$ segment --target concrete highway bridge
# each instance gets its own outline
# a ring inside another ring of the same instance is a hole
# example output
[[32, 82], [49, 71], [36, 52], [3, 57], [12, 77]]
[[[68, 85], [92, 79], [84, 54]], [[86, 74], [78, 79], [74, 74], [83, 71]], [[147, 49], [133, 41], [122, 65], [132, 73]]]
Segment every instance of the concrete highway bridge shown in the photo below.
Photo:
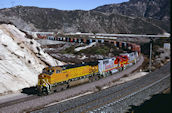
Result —
[[112, 37], [148, 37], [149, 38], [150, 37], [155, 38], [166, 37], [170, 37], [170, 34], [165, 34], [163, 35], [159, 34], [161, 35], [157, 35], [145, 34], [147, 35], [139, 34], [109, 34], [97, 33], [93, 34], [95, 33], [66, 33], [66, 35], [81, 35], [94, 36], [99, 36]]
[[[82, 33], [78, 32], [76, 33], [66, 33], [63, 35], [74, 35], [89, 36], [95, 36], [102, 37], [100, 36], [105, 37], [142, 37], [155, 38], [166, 37], [166, 38], [170, 37], [171, 34], [167, 33], [163, 34], [156, 34], [158, 35], [152, 34], [112, 34], [98, 33]], [[55, 33], [53, 32], [32, 32], [28, 31], [28, 33], [36, 34], [47, 35], [52, 35]]]

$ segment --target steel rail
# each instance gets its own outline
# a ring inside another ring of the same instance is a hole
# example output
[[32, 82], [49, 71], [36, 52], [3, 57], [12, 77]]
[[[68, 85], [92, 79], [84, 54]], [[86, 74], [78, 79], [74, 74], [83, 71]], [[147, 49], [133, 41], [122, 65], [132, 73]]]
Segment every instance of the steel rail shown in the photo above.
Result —
[[0, 104], [0, 108], [6, 107], [11, 105], [23, 102], [30, 100], [32, 100], [40, 97], [36, 96], [37, 95], [31, 95], [33, 96], [28, 96], [23, 98], [17, 99], [10, 101], [5, 102]]
[[[170, 75], [169, 73], [168, 75], [159, 80], [156, 81], [151, 83], [152, 84], [146, 85], [144, 85], [146, 86], [141, 89], [134, 91], [136, 92], [131, 93], [127, 94], [129, 95], [123, 96], [124, 97], [119, 99], [119, 100], [115, 101], [111, 100], [113, 101], [109, 104], [104, 105], [106, 106], [100, 107], [98, 108], [97, 106], [98, 109], [93, 110], [96, 111], [98, 111], [102, 109], [102, 108], [109, 107], [111, 105], [113, 105], [125, 99], [135, 95], [136, 94], [145, 90], [160, 82], [165, 79], [169, 77]], [[121, 97], [122, 97], [122, 96], [121, 95]]]
[[[21, 102], [26, 102], [26, 101], [29, 101], [37, 98], [41, 98], [40, 96], [32, 95], [32, 96], [28, 96], [23, 98], [15, 99], [15, 100], [7, 101], [8, 102], [0, 103], [0, 109], [4, 107], [10, 106], [14, 104], [21, 103]], [[52, 94], [49, 94], [49, 95], [52, 95]], [[132, 66], [131, 66], [132, 67]], [[113, 76], [113, 75], [112, 76]], [[58, 92], [57, 92], [58, 93]], [[54, 93], [53, 94], [54, 94]]]
[[[94, 109], [99, 108], [104, 105], [110, 103], [111, 103], [120, 99], [128, 96], [129, 95], [137, 93], [140, 91], [142, 91], [157, 83], [158, 83], [164, 79], [170, 76], [169, 74], [167, 75], [166, 76], [162, 78], [163, 77], [159, 78], [156, 78], [156, 76], [154, 80], [150, 82], [150, 81], [145, 84], [141, 84], [138, 88], [138, 85], [136, 85], [133, 87], [134, 86], [129, 86], [123, 89], [116, 91], [115, 93], [118, 93], [126, 90], [130, 88], [134, 88], [135, 90], [119, 97], [117, 98], [112, 99], [109, 101], [105, 101], [107, 102], [97, 105], [99, 106], [94, 106], [90, 108], [85, 111], [82, 112], [87, 112]], [[100, 98], [98, 98], [92, 101], [87, 102], [79, 106], [76, 106], [70, 109], [63, 111], [61, 112], [65, 113], [63, 112], [68, 112], [84, 106], [91, 103], [101, 100], [107, 97], [112, 96], [115, 94], [113, 93], [115, 92], [111, 93], [107, 95], [103, 96]], [[135, 85], [136, 83], [140, 84], [141, 83], [139, 79], [139, 81], [136, 81]], [[147, 79], [148, 80], [153, 78], [151, 77], [147, 78], [144, 79]]]

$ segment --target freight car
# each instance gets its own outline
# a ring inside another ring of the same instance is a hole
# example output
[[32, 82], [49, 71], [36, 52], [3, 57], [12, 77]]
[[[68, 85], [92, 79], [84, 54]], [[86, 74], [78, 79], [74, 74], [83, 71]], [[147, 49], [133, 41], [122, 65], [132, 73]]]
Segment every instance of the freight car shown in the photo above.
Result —
[[89, 63], [78, 65], [73, 65], [57, 66], [44, 68], [42, 73], [38, 76], [38, 84], [37, 86], [38, 94], [46, 94], [68, 88], [70, 85], [70, 83], [80, 80], [86, 79], [90, 81], [93, 81], [102, 78], [123, 70], [127, 67], [135, 63], [138, 56], [138, 53], [136, 52], [133, 52], [129, 53], [121, 54], [120, 56], [116, 56], [112, 58], [102, 60], [98, 60], [98, 62], [94, 63]]

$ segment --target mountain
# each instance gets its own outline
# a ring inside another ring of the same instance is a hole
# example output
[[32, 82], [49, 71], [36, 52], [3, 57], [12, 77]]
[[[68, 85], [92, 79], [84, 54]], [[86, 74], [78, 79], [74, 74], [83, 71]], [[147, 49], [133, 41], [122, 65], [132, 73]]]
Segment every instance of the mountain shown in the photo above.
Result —
[[130, 0], [129, 2], [125, 2], [120, 4], [111, 4], [98, 7], [92, 10], [102, 12], [106, 14], [111, 14], [115, 13], [116, 14], [125, 15], [131, 17], [139, 17], [143, 19], [148, 22], [152, 21], [151, 22], [151, 23], [160, 27], [164, 29], [168, 32], [170, 32], [170, 24], [169, 26], [170, 20], [170, 0]]
[[[43, 31], [66, 32], [88, 32], [111, 33], [123, 33], [146, 34], [161, 34], [165, 32], [169, 32], [170, 27], [169, 24], [168, 18], [169, 13], [167, 11], [166, 14], [168, 16], [163, 15], [163, 11], [165, 10], [161, 10], [160, 9], [158, 13], [157, 8], [160, 8], [160, 5], [157, 5], [157, 7], [153, 9], [151, 8], [148, 12], [148, 8], [152, 6], [148, 6], [145, 4], [150, 2], [147, 0], [145, 0], [146, 2], [143, 0], [129, 0], [131, 1], [119, 4], [114, 4], [98, 7], [92, 10], [87, 11], [79, 10], [67, 11], [48, 8], [28, 7], [18, 6], [10, 8], [0, 9], [0, 20], [2, 21], [11, 22], [15, 25], [20, 29], [27, 31]], [[144, 9], [141, 7], [147, 7], [147, 10], [145, 14], [141, 9]], [[140, 7], [139, 11], [132, 9], [132, 6], [134, 9], [136, 5], [139, 10], [139, 6]], [[165, 0], [164, 1], [166, 2], [162, 4], [164, 4], [169, 1]], [[153, 14], [152, 12], [157, 12], [157, 13]], [[168, 6], [166, 9], [169, 10]], [[158, 16], [155, 15], [160, 15]]]
[[102, 12], [110, 14], [114, 13], [116, 14], [120, 14], [133, 17], [140, 17], [151, 18], [160, 20], [169, 21], [170, 19], [170, 0], [130, 0], [129, 2], [125, 2], [120, 4], [111, 4], [98, 7], [94, 9], [93, 10]]

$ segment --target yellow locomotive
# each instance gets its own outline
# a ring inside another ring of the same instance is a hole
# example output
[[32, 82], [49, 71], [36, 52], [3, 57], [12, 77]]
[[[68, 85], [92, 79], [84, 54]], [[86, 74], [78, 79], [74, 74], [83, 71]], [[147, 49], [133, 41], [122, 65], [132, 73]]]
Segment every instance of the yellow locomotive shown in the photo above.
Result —
[[126, 53], [112, 58], [100, 60], [99, 59], [97, 63], [89, 63], [77, 65], [73, 65], [57, 66], [44, 68], [42, 73], [38, 76], [38, 84], [37, 86], [38, 94], [46, 93], [47, 94], [52, 92], [57, 91], [64, 89], [65, 89], [70, 86], [71, 86], [72, 83], [82, 80], [86, 79], [90, 81], [101, 78], [101, 77], [105, 77], [120, 71], [126, 68], [127, 67], [132, 65], [136, 63], [138, 56], [138, 52], [132, 52], [130, 53]]
[[38, 76], [38, 87], [37, 85], [38, 92], [39, 94], [46, 93], [48, 94], [49, 93], [57, 90], [58, 86], [60, 86], [62, 90], [68, 87], [70, 82], [75, 81], [77, 80], [91, 77], [97, 74], [98, 72], [98, 65], [80, 64], [82, 65], [72, 65], [60, 66], [50, 67], [44, 68], [42, 73]]

